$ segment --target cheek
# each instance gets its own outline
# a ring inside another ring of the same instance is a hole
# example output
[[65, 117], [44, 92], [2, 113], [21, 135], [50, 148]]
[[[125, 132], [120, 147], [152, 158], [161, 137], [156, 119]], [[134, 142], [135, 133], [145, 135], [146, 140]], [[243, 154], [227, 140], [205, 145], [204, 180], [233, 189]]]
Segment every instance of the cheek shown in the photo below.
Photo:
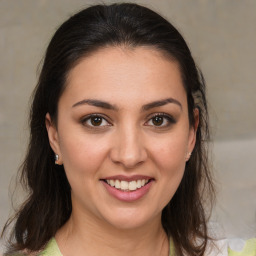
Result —
[[184, 174], [185, 166], [185, 161], [186, 141], [185, 139], [181, 139], [177, 136], [166, 138], [164, 140], [158, 140], [158, 142], [155, 142], [152, 153], [152, 159], [154, 159], [154, 164], [158, 171], [156, 176], [158, 187], [157, 191], [154, 196], [156, 201], [157, 201], [160, 208], [163, 209], [170, 201], [173, 197], [179, 186], [181, 181]]
[[175, 134], [175, 136], [171, 136], [161, 140], [159, 140], [154, 143], [154, 147], [152, 147], [152, 151], [153, 151], [152, 155], [154, 155], [154, 158], [158, 165], [160, 165], [162, 170], [172, 170], [172, 172], [175, 172], [175, 170], [179, 171], [183, 166], [184, 169], [185, 165], [185, 159], [187, 148], [187, 142], [186, 138], [187, 137], [182, 134], [181, 135]]
[[107, 149], [107, 143], [104, 143], [104, 139], [99, 142], [98, 143], [97, 139], [85, 136], [79, 136], [78, 134], [76, 139], [75, 136], [67, 138], [61, 144], [61, 151], [63, 159], [63, 163], [68, 176], [68, 173], [72, 173], [72, 175], [80, 175], [87, 176], [97, 171], [102, 163], [106, 155]]
[[180, 183], [184, 173], [186, 163], [185, 159], [187, 147], [187, 137], [186, 133], [174, 133], [170, 135], [172, 136], [167, 137], [163, 140], [159, 141], [155, 143], [154, 151], [155, 152], [151, 154], [154, 155], [155, 163], [157, 166], [159, 171], [158, 175], [166, 192], [166, 194], [163, 199], [166, 205], [170, 200], [177, 189]]

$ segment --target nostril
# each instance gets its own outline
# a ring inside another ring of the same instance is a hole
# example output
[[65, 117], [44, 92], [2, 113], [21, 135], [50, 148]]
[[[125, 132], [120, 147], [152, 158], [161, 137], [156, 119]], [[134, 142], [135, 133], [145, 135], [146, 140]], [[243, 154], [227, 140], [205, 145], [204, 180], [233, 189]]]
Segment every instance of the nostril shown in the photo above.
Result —
[[132, 129], [131, 129], [123, 131], [126, 133], [121, 136], [117, 136], [116, 140], [113, 141], [113, 147], [110, 152], [110, 157], [113, 162], [117, 164], [122, 164], [125, 168], [129, 169], [133, 168], [138, 165], [143, 163], [147, 158], [147, 152], [144, 146], [142, 139], [137, 135], [140, 134], [136, 131], [131, 132]]
[[119, 155], [117, 153], [116, 155], [112, 154], [110, 158], [112, 159], [110, 160], [116, 164], [119, 164], [124, 166], [125, 168], [130, 169], [138, 166], [139, 165], [140, 165], [145, 161], [146, 157], [144, 158], [137, 154], [137, 155], [128, 156], [126, 155], [122, 155], [120, 152]]

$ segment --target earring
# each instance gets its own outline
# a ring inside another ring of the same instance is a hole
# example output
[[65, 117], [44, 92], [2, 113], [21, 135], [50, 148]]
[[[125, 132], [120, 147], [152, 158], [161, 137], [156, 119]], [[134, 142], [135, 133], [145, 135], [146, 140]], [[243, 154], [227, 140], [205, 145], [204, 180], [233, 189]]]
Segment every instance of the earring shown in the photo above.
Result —
[[192, 152], [188, 152], [190, 153], [187, 153], [186, 160], [187, 161], [190, 159]]
[[55, 164], [59, 164], [57, 163], [59, 159], [59, 155], [57, 154], [55, 154]]

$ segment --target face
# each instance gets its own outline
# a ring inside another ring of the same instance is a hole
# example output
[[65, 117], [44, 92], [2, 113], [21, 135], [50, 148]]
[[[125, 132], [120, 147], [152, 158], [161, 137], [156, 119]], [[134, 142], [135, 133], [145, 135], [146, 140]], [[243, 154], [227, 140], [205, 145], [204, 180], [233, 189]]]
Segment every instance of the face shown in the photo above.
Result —
[[151, 48], [141, 47], [132, 49], [114, 47], [102, 49], [80, 61], [70, 72], [67, 81], [67, 86], [58, 103], [58, 127], [54, 126], [48, 113], [46, 117], [46, 122], [50, 143], [53, 151], [59, 155], [58, 164], [63, 164], [71, 189], [73, 209], [72, 214], [77, 214], [117, 228], [124, 229], [140, 227], [154, 221], [161, 222], [161, 212], [171, 199], [178, 187], [183, 176], [186, 161], [195, 144], [195, 128], [190, 126], [188, 118], [188, 111], [186, 93], [183, 86], [180, 72], [177, 63], [166, 59], [158, 51]]

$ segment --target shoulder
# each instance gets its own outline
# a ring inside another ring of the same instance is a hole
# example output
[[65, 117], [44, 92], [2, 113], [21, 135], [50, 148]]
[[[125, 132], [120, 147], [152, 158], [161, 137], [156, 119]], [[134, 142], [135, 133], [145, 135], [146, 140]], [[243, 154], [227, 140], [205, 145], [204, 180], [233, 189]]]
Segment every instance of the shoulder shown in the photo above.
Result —
[[49, 240], [49, 241], [41, 251], [32, 252], [32, 253], [25, 251], [15, 253], [11, 254], [6, 254], [3, 256], [62, 256], [62, 255], [59, 249], [55, 239], [53, 238]]
[[210, 242], [207, 251], [206, 255], [213, 256], [255, 256], [256, 254], [256, 238], [253, 238], [248, 240], [236, 239], [226, 239], [215, 241]]
[[44, 250], [39, 253], [38, 256], [62, 256], [61, 252], [60, 251], [56, 242], [55, 238], [52, 238], [47, 244], [44, 249]]
[[[208, 243], [206, 251], [204, 255], [211, 256], [256, 256], [256, 238], [252, 238], [248, 240], [236, 239], [230, 239], [214, 240], [210, 240]], [[176, 255], [175, 254], [174, 249], [172, 241], [170, 241], [170, 256]]]

